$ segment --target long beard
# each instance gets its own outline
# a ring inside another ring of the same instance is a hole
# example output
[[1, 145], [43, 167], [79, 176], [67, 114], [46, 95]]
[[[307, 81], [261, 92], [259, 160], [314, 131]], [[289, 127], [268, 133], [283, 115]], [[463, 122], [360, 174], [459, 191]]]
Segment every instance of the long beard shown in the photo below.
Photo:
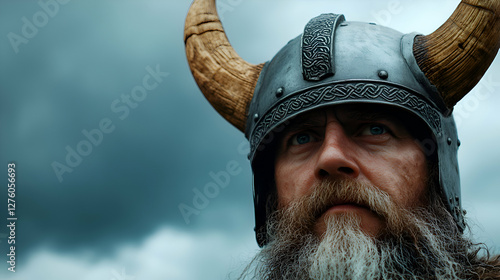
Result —
[[[275, 212], [268, 221], [269, 243], [254, 259], [247, 272], [253, 271], [253, 279], [434, 279], [463, 279], [470, 276], [471, 272], [467, 265], [466, 256], [471, 243], [465, 240], [436, 194], [429, 194], [429, 207], [425, 209], [404, 209], [395, 204], [387, 194], [374, 187], [351, 181], [325, 182], [315, 187], [313, 193]], [[361, 230], [359, 217], [353, 214], [337, 214], [327, 217], [327, 231], [320, 237], [315, 234], [314, 227], [320, 214], [330, 207], [333, 201], [352, 201], [368, 207], [384, 220], [386, 227], [377, 237], [371, 237]]]

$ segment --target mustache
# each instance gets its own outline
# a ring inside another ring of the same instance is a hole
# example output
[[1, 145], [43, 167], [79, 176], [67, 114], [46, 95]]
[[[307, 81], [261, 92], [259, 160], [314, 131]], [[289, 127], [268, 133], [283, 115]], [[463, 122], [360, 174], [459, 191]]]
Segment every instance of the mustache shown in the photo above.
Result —
[[286, 224], [293, 223], [301, 226], [304, 231], [309, 231], [321, 216], [324, 213], [333, 206], [344, 204], [351, 204], [368, 209], [386, 221], [392, 226], [391, 230], [402, 230], [401, 226], [402, 222], [400, 213], [405, 210], [401, 208], [391, 199], [389, 194], [383, 191], [375, 186], [350, 179], [331, 180], [327, 179], [314, 185], [311, 193], [304, 196], [286, 205], [278, 205], [277, 219], [282, 221], [285, 228]]

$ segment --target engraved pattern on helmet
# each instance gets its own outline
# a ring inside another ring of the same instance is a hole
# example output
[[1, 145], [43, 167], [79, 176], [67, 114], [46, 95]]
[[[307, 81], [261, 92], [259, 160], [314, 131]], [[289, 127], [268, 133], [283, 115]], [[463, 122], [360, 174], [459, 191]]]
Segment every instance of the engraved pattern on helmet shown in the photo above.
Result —
[[323, 14], [313, 19], [306, 25], [302, 38], [302, 59], [303, 75], [305, 80], [316, 81], [320, 80], [335, 73], [332, 57], [333, 51], [333, 39], [336, 26], [345, 20], [344, 15], [328, 14]]

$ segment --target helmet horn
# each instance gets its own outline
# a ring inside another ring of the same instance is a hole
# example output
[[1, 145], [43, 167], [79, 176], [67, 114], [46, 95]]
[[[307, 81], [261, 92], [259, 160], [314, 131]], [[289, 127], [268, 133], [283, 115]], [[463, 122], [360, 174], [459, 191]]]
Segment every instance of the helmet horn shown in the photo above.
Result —
[[259, 76], [264, 64], [254, 65], [243, 60], [230, 45], [217, 13], [215, 0], [196, 0], [192, 3], [185, 22], [184, 38], [187, 59], [193, 75], [202, 92], [215, 109], [228, 121], [243, 132], [246, 125], [247, 111]]
[[416, 37], [413, 48], [414, 55], [420, 68], [432, 84], [436, 86], [448, 108], [451, 108], [461, 99], [477, 84], [493, 61], [500, 46], [500, 0], [463, 0], [449, 19], [443, 25], [430, 35]]

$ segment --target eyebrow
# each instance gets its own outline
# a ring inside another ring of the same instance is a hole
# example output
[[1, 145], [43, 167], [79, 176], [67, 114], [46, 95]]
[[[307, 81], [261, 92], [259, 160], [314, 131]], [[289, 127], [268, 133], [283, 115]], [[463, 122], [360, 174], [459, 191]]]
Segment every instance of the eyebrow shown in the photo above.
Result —
[[303, 115], [300, 115], [292, 119], [289, 124], [285, 127], [284, 131], [283, 131], [285, 135], [291, 132], [293, 132], [307, 128], [317, 127], [324, 126], [326, 122], [326, 117], [324, 113], [318, 113], [320, 112], [316, 113], [312, 113]]
[[[401, 126], [407, 129], [408, 125], [407, 121], [403, 121], [401, 115], [395, 110], [377, 108], [373, 108], [366, 106], [357, 107], [351, 106], [353, 107], [345, 107], [333, 110], [336, 119], [341, 123], [353, 121], [359, 121], [363, 122], [370, 121], [388, 121], [393, 123], [398, 126]], [[295, 133], [302, 130], [312, 129], [326, 126], [326, 110], [306, 113], [295, 117], [288, 122], [280, 134], [283, 140], [287, 135]]]

